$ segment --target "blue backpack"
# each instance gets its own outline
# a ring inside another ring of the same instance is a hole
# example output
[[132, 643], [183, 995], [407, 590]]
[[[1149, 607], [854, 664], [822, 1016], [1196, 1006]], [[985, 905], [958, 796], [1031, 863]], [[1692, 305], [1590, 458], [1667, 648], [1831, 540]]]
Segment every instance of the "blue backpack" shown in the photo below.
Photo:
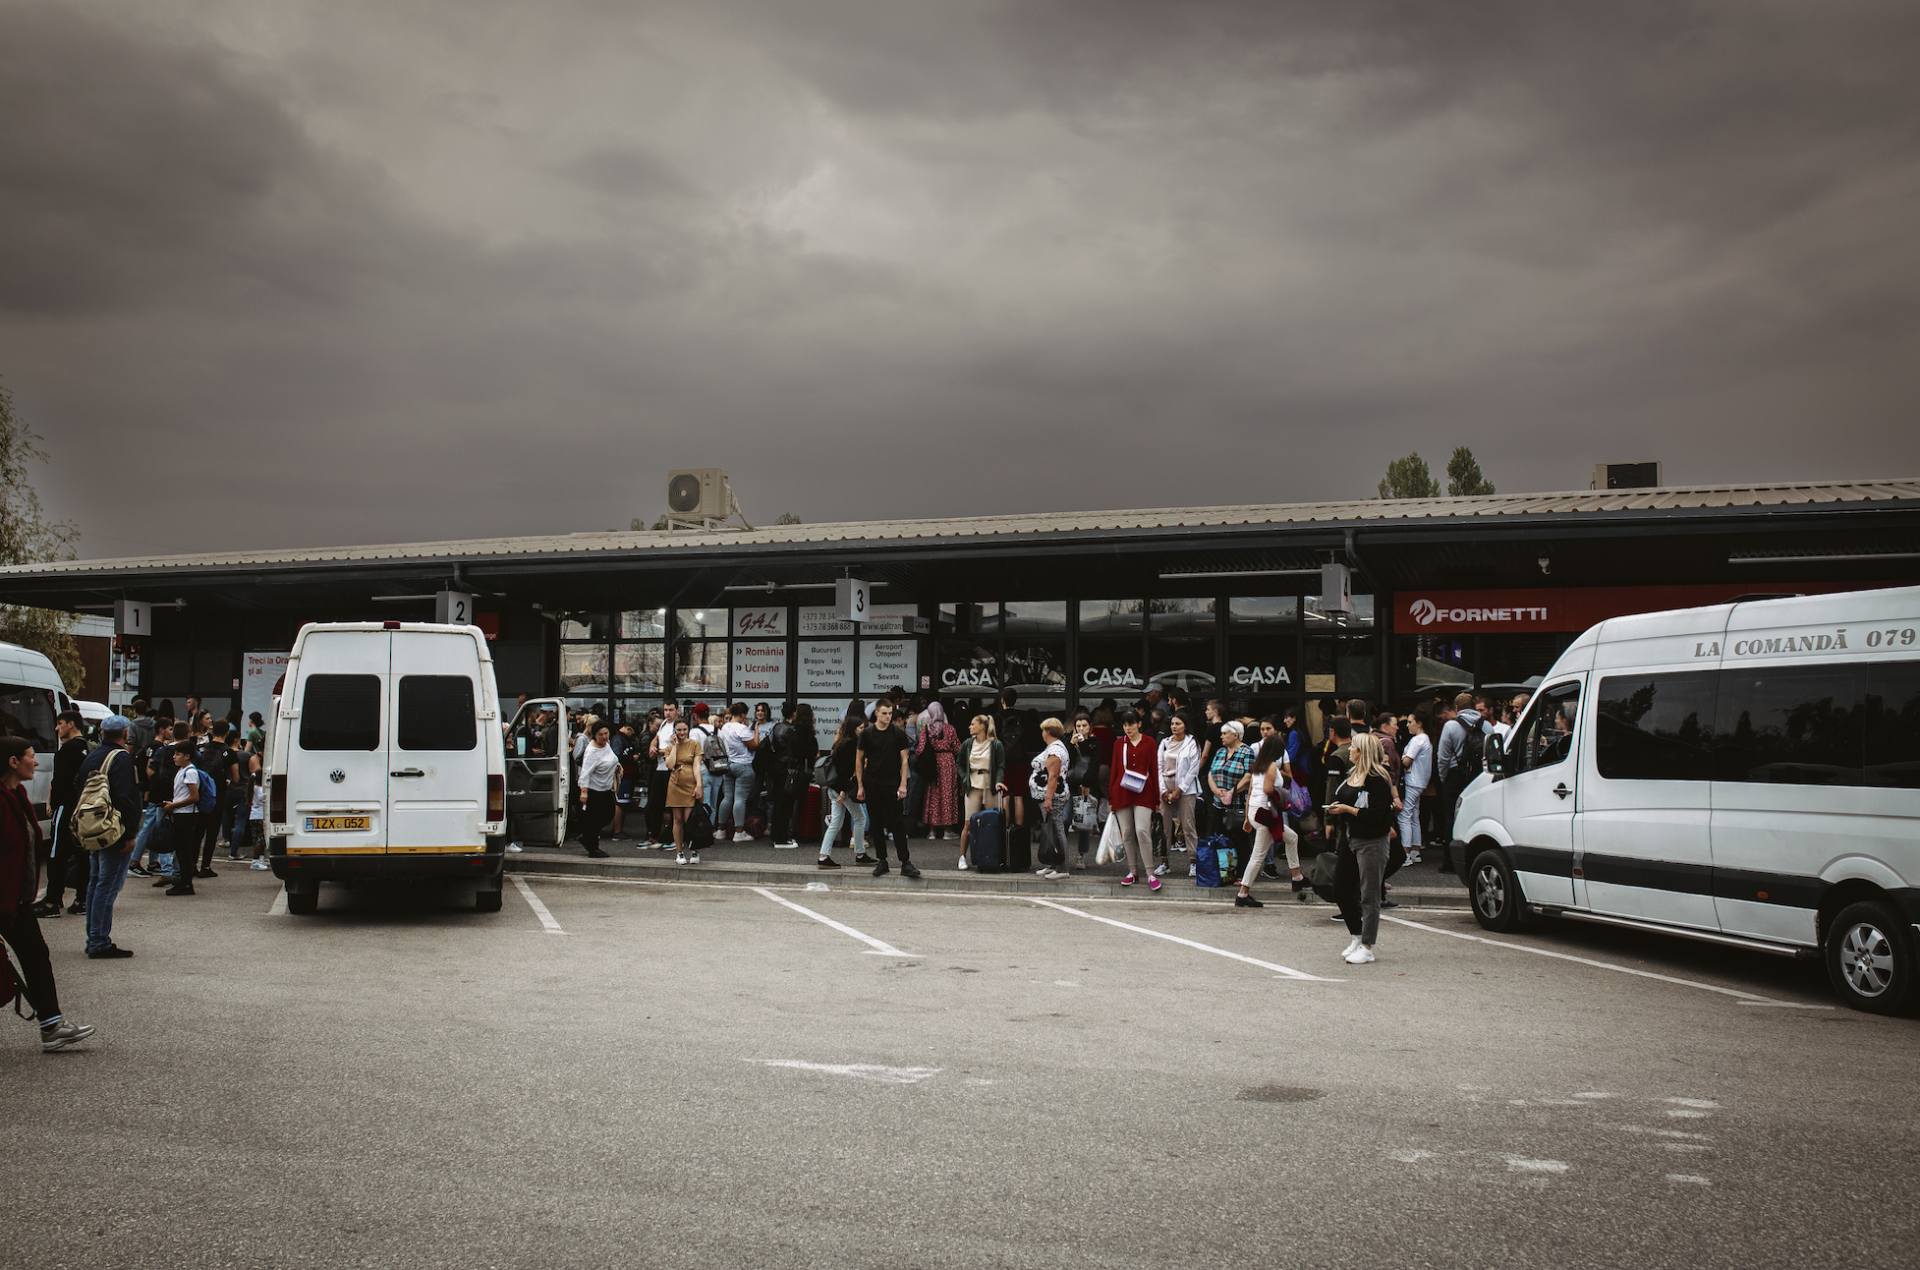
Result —
[[200, 794], [195, 809], [199, 814], [212, 814], [218, 810], [218, 788], [213, 776], [204, 770], [196, 767], [200, 790]]

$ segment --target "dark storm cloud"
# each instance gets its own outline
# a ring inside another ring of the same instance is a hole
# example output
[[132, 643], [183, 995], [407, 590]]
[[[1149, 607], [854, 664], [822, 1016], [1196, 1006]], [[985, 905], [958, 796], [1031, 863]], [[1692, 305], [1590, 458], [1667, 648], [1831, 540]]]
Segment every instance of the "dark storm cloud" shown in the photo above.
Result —
[[[556, 5], [148, 0], [148, 4], [0, 5], [0, 372], [55, 454], [47, 502], [81, 521], [89, 555], [233, 543], [341, 542], [605, 528], [657, 511], [666, 468], [722, 463], [760, 517], [791, 508], [810, 518], [1363, 495], [1391, 455], [1472, 444], [1503, 489], [1568, 488], [1597, 460], [1661, 456], [1682, 482], [1920, 472], [1914, 400], [1919, 16], [1910, 5], [1139, 4], [1123, 3]], [[233, 524], [88, 493], [136, 473], [150, 490], [238, 499]]]

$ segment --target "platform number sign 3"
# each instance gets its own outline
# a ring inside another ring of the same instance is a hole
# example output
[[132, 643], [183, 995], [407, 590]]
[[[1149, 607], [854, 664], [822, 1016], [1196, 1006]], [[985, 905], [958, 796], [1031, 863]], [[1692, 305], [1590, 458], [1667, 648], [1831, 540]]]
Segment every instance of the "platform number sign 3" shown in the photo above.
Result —
[[435, 621], [442, 624], [461, 625], [471, 625], [474, 621], [473, 598], [470, 594], [449, 590], [436, 593], [436, 612]]
[[869, 592], [870, 584], [864, 580], [853, 578], [840, 578], [836, 582], [837, 615], [841, 621], [866, 622], [870, 615]]

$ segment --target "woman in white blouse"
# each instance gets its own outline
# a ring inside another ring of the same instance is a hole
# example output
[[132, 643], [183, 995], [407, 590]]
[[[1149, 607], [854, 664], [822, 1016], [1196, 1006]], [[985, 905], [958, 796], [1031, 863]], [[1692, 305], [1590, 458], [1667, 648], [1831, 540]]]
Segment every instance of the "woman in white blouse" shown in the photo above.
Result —
[[1159, 752], [1163, 809], [1162, 813], [1168, 830], [1167, 841], [1171, 847], [1171, 829], [1177, 819], [1186, 849], [1191, 851], [1197, 843], [1196, 818], [1197, 800], [1200, 788], [1200, 745], [1188, 734], [1185, 716], [1177, 711], [1170, 719], [1171, 735], [1160, 744]]
[[618, 779], [618, 758], [609, 743], [609, 728], [595, 720], [589, 729], [590, 741], [582, 753], [579, 769], [580, 799], [582, 806], [580, 837], [587, 856], [603, 859], [608, 854], [599, 848], [599, 833], [612, 819], [615, 803], [615, 789]]

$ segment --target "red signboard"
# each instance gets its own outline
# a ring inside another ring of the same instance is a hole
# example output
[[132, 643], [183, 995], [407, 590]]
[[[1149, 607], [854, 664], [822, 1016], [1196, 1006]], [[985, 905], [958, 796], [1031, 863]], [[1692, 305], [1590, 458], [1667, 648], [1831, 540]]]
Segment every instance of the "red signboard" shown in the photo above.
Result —
[[1816, 594], [1876, 588], [1890, 583], [1780, 584], [1747, 582], [1682, 586], [1524, 589], [1472, 591], [1406, 591], [1395, 595], [1395, 634], [1446, 634], [1581, 631], [1611, 617], [1716, 604], [1755, 594]]

